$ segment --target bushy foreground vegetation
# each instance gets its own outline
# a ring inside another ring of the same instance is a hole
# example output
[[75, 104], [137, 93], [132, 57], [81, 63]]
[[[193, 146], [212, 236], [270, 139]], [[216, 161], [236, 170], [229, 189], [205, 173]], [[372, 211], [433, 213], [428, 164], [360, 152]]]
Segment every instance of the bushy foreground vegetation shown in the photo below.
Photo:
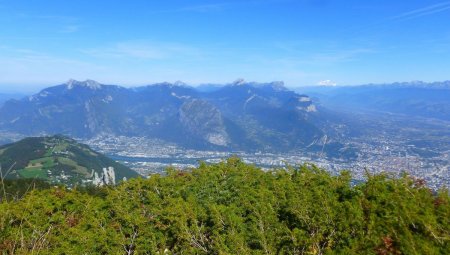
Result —
[[253, 166], [242, 163], [239, 159], [231, 158], [227, 162], [211, 165], [203, 165], [189, 172], [185, 172], [169, 169], [166, 176], [155, 175], [148, 179], [134, 179], [117, 186], [96, 190], [68, 190], [64, 188], [50, 188], [31, 191], [21, 199], [0, 203], [0, 251], [4, 254], [22, 254], [26, 253], [47, 254], [450, 254], [450, 199], [447, 191], [433, 193], [419, 181], [408, 177], [396, 179], [383, 175], [369, 176], [367, 182], [352, 186], [350, 173], [344, 172], [338, 176], [331, 176], [323, 170], [311, 165], [288, 169], [265, 172]]

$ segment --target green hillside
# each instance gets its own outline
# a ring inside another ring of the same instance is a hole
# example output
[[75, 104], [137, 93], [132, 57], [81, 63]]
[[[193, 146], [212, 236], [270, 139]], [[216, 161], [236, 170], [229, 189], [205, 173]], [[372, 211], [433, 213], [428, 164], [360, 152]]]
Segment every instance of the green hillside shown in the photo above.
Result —
[[33, 178], [41, 179], [51, 183], [71, 185], [89, 183], [93, 178], [92, 174], [95, 172], [100, 176], [104, 167], [113, 167], [116, 179], [121, 180], [125, 177], [127, 178], [139, 176], [136, 172], [92, 150], [87, 146], [76, 142], [75, 140], [62, 136], [52, 136], [50, 137], [36, 137], [26, 138], [15, 143], [5, 145], [0, 147], [0, 161], [2, 174], [6, 179]]
[[335, 177], [314, 166], [306, 165], [296, 168], [265, 172], [253, 166], [242, 163], [239, 159], [231, 158], [227, 162], [211, 165], [202, 164], [199, 168], [186, 172], [169, 169], [166, 176], [154, 175], [149, 179], [133, 179], [114, 187], [100, 188], [97, 193], [59, 188], [35, 190], [18, 200], [0, 203], [0, 250], [5, 254], [378, 254], [450, 254], [450, 198], [446, 189], [434, 194], [422, 181], [406, 176], [398, 179], [383, 175], [369, 176], [367, 181], [354, 186], [347, 171]]

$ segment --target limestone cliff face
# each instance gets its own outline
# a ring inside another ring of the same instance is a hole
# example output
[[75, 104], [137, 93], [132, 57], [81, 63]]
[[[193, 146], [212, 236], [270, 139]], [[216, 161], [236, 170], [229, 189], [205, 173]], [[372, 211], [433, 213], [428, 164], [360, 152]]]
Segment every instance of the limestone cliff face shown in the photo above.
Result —
[[181, 107], [179, 113], [179, 119], [183, 126], [188, 130], [194, 134], [201, 137], [209, 142], [209, 143], [221, 146], [226, 146], [229, 142], [229, 138], [225, 128], [224, 122], [222, 116], [220, 112], [215, 106], [208, 102], [203, 100], [195, 99], [185, 102]]
[[96, 186], [113, 185], [117, 184], [116, 183], [116, 177], [115, 172], [113, 167], [102, 168], [102, 173], [100, 173], [100, 174], [93, 170], [92, 175], [92, 184]]

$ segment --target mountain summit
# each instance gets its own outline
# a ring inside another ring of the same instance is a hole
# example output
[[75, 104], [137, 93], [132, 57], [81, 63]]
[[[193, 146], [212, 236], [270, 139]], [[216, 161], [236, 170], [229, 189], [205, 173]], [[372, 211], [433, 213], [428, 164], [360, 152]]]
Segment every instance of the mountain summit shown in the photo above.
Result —
[[66, 81], [67, 89], [72, 89], [76, 87], [85, 87], [94, 90], [101, 89], [102, 85], [99, 83], [93, 80], [79, 81], [71, 79], [67, 82]]

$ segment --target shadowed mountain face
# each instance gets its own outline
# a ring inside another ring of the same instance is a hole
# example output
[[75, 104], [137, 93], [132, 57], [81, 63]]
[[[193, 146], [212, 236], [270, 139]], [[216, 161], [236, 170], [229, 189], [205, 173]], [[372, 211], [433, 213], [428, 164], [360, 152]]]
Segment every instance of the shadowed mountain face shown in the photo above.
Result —
[[87, 138], [105, 134], [157, 138], [192, 148], [201, 148], [259, 150], [288, 150], [305, 147], [319, 140], [324, 134], [320, 127], [320, 113], [308, 96], [300, 95], [285, 88], [281, 82], [276, 82], [263, 84], [240, 81], [210, 90], [198, 90], [180, 83], [164, 83], [130, 89], [118, 86], [105, 85], [89, 80], [82, 82], [72, 80], [64, 84], [48, 88], [32, 96], [18, 100], [8, 100], [0, 109], [0, 130], [16, 132], [26, 135], [53, 134], [58, 133], [83, 138]]

